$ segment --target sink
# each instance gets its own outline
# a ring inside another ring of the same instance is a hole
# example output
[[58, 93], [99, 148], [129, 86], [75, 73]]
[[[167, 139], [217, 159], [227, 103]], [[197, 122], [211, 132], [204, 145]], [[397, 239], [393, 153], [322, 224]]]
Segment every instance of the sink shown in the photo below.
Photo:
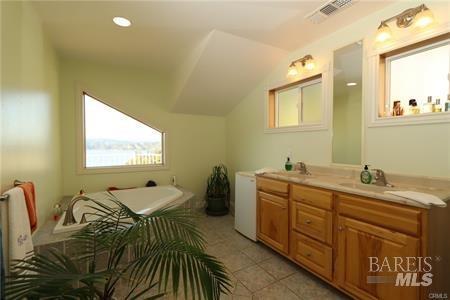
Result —
[[282, 172], [277, 172], [273, 174], [283, 176], [294, 178], [303, 179], [313, 178], [315, 176], [310, 174], [308, 175], [304, 174], [300, 174], [299, 171], [280, 171]]
[[351, 183], [347, 183], [349, 182], [345, 183], [340, 183], [341, 186], [349, 188], [358, 189], [371, 192], [383, 193], [386, 191], [392, 191], [399, 190], [399, 189], [394, 187], [380, 186], [375, 185], [371, 184]]

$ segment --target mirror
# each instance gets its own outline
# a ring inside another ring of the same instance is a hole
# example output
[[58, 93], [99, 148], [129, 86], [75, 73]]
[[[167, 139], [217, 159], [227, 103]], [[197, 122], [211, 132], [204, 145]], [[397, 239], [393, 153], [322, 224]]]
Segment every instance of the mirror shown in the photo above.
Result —
[[334, 51], [334, 69], [333, 92], [333, 130], [332, 153], [332, 162], [338, 164], [357, 165], [361, 164], [362, 107], [362, 42], [360, 41]]

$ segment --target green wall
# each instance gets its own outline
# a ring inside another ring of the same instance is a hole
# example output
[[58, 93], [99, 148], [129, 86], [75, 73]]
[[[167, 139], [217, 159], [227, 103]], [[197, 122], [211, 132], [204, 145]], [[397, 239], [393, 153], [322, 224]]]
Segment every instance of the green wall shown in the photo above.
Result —
[[41, 226], [45, 220], [51, 213], [53, 204], [59, 201], [62, 189], [60, 151], [59, 110], [58, 83], [58, 61], [55, 53], [45, 36], [42, 29], [41, 23], [32, 6], [29, 2], [1, 1], [1, 42], [2, 46], [1, 61], [1, 157], [0, 165], [1, 173], [1, 190], [5, 191], [12, 187], [14, 179], [32, 181], [36, 184], [38, 219]]
[[[169, 81], [156, 74], [152, 74], [148, 70], [101, 64], [94, 62], [82, 60], [63, 58], [60, 63], [61, 115], [63, 170], [63, 191], [65, 195], [71, 195], [82, 189], [88, 192], [93, 192], [103, 190], [109, 186], [127, 187], [132, 186], [144, 186], [147, 181], [151, 179], [160, 184], [169, 184], [173, 174], [177, 177], [178, 184], [191, 190], [196, 194], [198, 203], [203, 200], [206, 179], [212, 167], [216, 164], [225, 161], [225, 119], [221, 117], [213, 117], [170, 113], [168, 109], [169, 105], [170, 91]], [[80, 101], [80, 94], [78, 88], [87, 89], [96, 97], [126, 113], [167, 132], [168, 170], [103, 174], [77, 174], [77, 150], [79, 146], [75, 137], [81, 121], [76, 116], [76, 101]]]

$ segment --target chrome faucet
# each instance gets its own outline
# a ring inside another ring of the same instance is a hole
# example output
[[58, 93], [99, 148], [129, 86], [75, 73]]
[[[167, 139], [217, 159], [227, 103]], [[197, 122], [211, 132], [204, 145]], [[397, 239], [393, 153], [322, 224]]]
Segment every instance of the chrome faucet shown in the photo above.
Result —
[[374, 172], [375, 170], [375, 174], [374, 176], [375, 182], [372, 183], [376, 185], [378, 186], [391, 187], [393, 187], [393, 185], [387, 182], [385, 174], [383, 170], [379, 169], [373, 169]]
[[[83, 195], [78, 195], [71, 200], [67, 209], [66, 212], [63, 224], [63, 226], [67, 226], [69, 225], [76, 224], [77, 222], [73, 214], [73, 210], [74, 206], [79, 200], [87, 201], [91, 199]], [[84, 215], [83, 213], [82, 222], [82, 223], [86, 222], [86, 220]]]
[[311, 175], [311, 174], [308, 170], [305, 163], [303, 162], [298, 162], [297, 165], [298, 165], [298, 169], [300, 173], [300, 174], [305, 175]]

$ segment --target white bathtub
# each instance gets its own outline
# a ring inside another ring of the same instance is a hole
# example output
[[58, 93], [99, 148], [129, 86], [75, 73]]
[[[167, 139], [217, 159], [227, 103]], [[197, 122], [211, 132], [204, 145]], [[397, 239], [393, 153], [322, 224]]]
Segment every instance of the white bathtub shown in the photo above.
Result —
[[[135, 212], [142, 214], [149, 214], [157, 209], [173, 205], [182, 197], [183, 192], [173, 186], [158, 186], [156, 187], [148, 187], [113, 191], [111, 192], [116, 198]], [[76, 221], [79, 222], [84, 214], [94, 212], [94, 210], [87, 206], [94, 206], [94, 202], [81, 200], [76, 203], [73, 211]], [[80, 229], [87, 224], [76, 224], [63, 226], [65, 216], [65, 212], [59, 220], [54, 228], [53, 233], [59, 233], [73, 231]], [[114, 204], [108, 200], [110, 197], [107, 192], [98, 192], [84, 195], [86, 196], [108, 205]], [[86, 220], [91, 221], [95, 216], [86, 214]]]

